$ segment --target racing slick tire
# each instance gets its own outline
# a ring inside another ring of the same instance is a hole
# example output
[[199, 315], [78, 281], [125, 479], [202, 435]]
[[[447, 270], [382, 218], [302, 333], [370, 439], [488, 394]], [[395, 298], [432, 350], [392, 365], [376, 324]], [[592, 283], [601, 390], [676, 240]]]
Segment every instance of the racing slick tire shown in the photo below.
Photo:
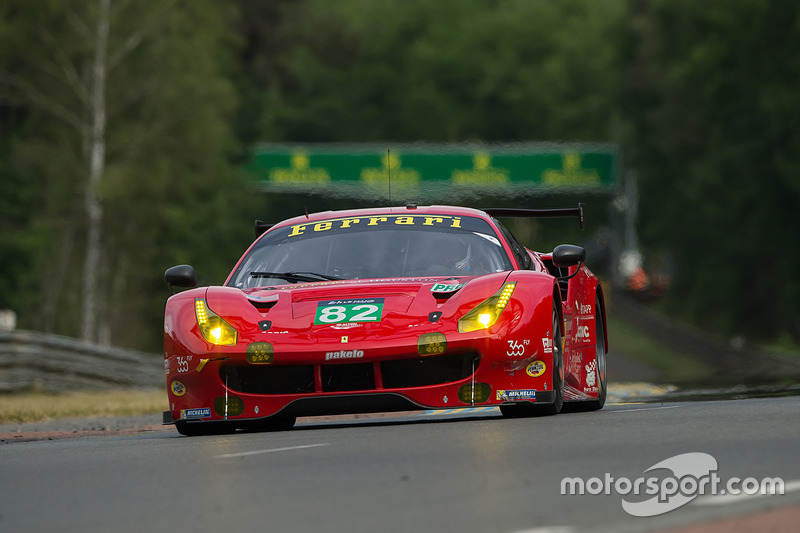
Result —
[[549, 404], [537, 404], [528, 402], [500, 405], [500, 411], [504, 417], [513, 418], [536, 416], [545, 416], [558, 414], [561, 410], [564, 403], [564, 374], [563, 351], [563, 339], [559, 322], [559, 316], [554, 303], [552, 328], [553, 334], [553, 374], [552, 379], [554, 395], [554, 401]]

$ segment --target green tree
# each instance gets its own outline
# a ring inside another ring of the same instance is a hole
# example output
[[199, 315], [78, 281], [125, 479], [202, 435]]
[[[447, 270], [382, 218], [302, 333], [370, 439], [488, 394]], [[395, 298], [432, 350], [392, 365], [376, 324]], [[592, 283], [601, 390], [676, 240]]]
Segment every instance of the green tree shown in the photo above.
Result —
[[631, 1], [622, 48], [626, 53], [624, 90], [621, 104], [630, 127], [626, 148], [629, 159], [640, 171], [644, 238], [651, 251], [664, 250], [674, 258], [675, 274], [668, 308], [705, 327], [727, 334], [741, 332], [765, 339], [788, 331], [800, 339], [800, 284], [796, 278], [800, 267], [800, 251], [791, 244], [800, 240], [800, 227], [795, 218], [800, 205], [800, 129], [800, 99], [796, 98], [800, 79], [800, 6], [789, 0], [695, 1]]
[[309, 142], [392, 140], [421, 141], [607, 140], [611, 137], [616, 117], [612, 105], [617, 90], [616, 55], [612, 38], [626, 6], [623, 0], [550, 2], [521, 0], [445, 0], [413, 2], [393, 1], [344, 0], [336, 2], [314, 1], [279, 4], [269, 20], [281, 20], [278, 28], [268, 36], [263, 36], [270, 26], [247, 25], [248, 43], [268, 43], [261, 51], [253, 44], [247, 57], [251, 82], [248, 101], [259, 114], [260, 140]]
[[[154, 292], [165, 267], [188, 254], [184, 251], [209, 242], [224, 254], [228, 242], [220, 238], [233, 210], [248, 203], [238, 176], [228, 161], [236, 146], [229, 123], [237, 103], [231, 80], [237, 43], [227, 23], [236, 13], [232, 8], [212, 1], [158, 2], [111, 2], [107, 0], [31, 3], [13, 0], [4, 5], [0, 27], [5, 28], [0, 80], [6, 103], [26, 115], [12, 143], [11, 175], [35, 184], [37, 214], [25, 231], [44, 235], [32, 261], [33, 277], [49, 281], [36, 285], [32, 305], [24, 311], [23, 325], [36, 327], [43, 316], [52, 318], [47, 329], [120, 344], [158, 346], [144, 340], [156, 326], [164, 296]], [[206, 262], [209, 275], [220, 271], [213, 254]]]

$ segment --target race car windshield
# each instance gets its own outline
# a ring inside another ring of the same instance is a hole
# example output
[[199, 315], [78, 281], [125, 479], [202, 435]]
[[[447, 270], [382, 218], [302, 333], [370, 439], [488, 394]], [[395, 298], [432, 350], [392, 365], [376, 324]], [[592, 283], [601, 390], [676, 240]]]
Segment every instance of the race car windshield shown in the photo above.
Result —
[[229, 285], [245, 288], [328, 279], [365, 279], [394, 277], [469, 276], [512, 270], [511, 262], [491, 226], [482, 219], [470, 217], [434, 216], [404, 216], [388, 215], [329, 220], [286, 227], [271, 231], [253, 247], [232, 276]]

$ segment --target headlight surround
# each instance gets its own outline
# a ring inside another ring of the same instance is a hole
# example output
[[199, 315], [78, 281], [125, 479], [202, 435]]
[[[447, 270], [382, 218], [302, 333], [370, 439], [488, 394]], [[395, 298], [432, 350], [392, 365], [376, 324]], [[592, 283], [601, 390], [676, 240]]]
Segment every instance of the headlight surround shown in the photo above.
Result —
[[516, 285], [516, 282], [509, 282], [504, 284], [499, 291], [492, 296], [481, 303], [462, 317], [458, 322], [458, 332], [465, 333], [483, 329], [487, 329], [496, 323], [500, 315], [508, 303]]
[[201, 333], [204, 339], [212, 344], [227, 346], [236, 345], [238, 338], [238, 333], [234, 328], [215, 313], [209, 309], [205, 299], [195, 299], [195, 306], [196, 318]]

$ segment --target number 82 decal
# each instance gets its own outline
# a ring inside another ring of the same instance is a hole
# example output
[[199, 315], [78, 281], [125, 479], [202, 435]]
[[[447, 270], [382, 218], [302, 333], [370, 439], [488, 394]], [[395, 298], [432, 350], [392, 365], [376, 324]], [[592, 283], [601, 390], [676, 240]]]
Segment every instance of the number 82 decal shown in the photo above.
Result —
[[319, 302], [317, 308], [315, 316], [314, 324], [328, 324], [362, 322], [381, 322], [384, 298], [366, 298], [364, 299], [328, 300]]

